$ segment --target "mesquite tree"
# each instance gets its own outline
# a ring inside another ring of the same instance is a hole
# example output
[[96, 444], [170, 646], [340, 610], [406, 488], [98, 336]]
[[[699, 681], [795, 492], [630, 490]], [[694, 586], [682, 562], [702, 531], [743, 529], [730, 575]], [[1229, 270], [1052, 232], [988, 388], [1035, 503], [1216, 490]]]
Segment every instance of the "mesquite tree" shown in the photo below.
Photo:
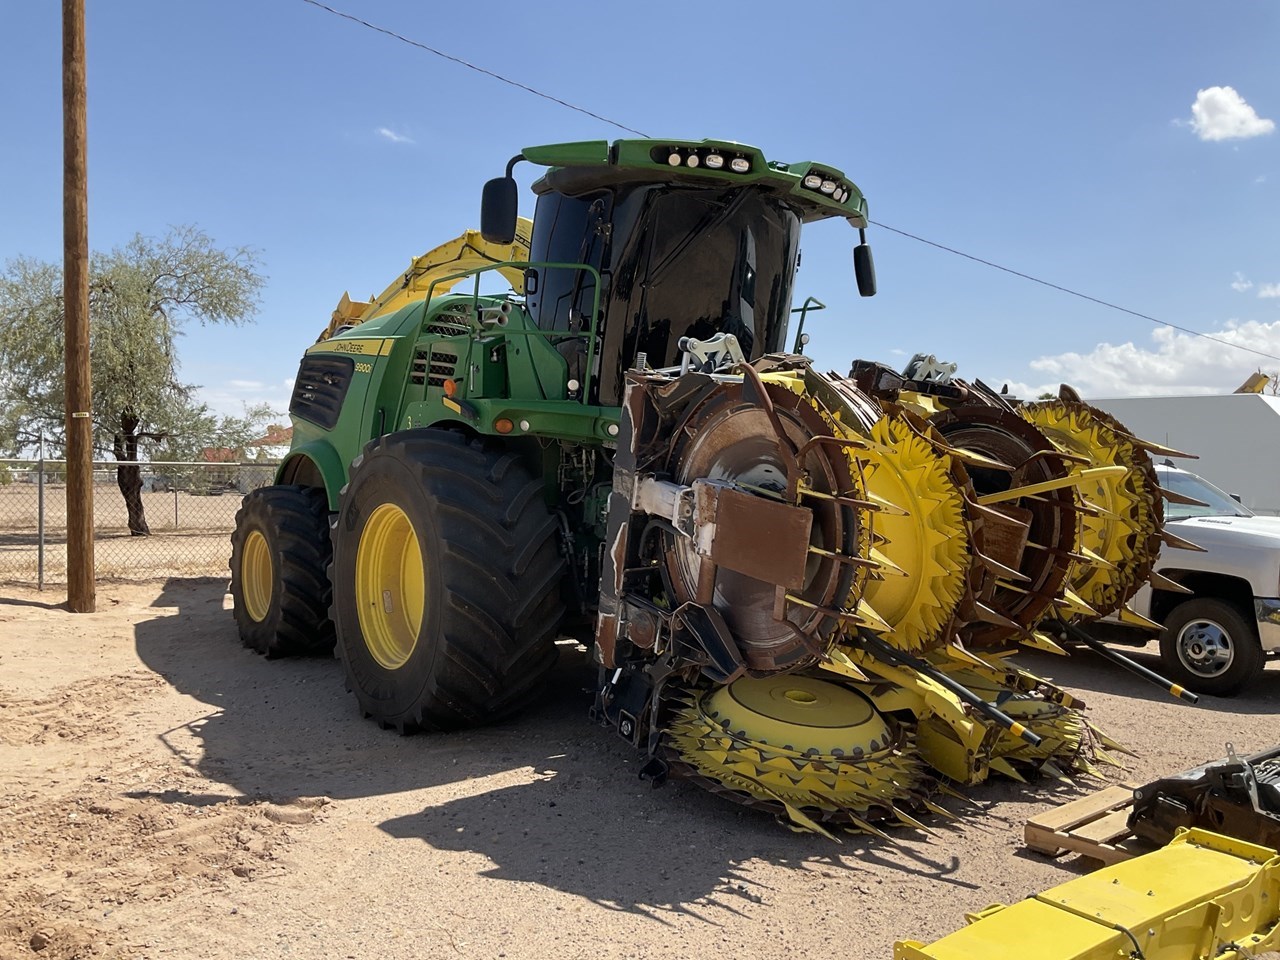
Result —
[[[175, 228], [159, 239], [138, 235], [125, 245], [91, 257], [90, 352], [93, 382], [94, 447], [122, 462], [115, 474], [126, 505], [131, 534], [149, 534], [143, 508], [141, 470], [136, 464], [145, 444], [167, 442], [194, 423], [217, 422], [191, 397], [195, 386], [181, 382], [175, 342], [184, 325], [191, 322], [239, 325], [251, 321], [264, 280], [256, 253], [248, 248], [222, 249], [195, 226]], [[41, 434], [58, 448], [64, 435], [63, 316], [61, 268], [25, 257], [9, 261], [0, 277], [0, 320], [6, 335], [0, 338], [0, 442], [14, 453], [30, 449]]]

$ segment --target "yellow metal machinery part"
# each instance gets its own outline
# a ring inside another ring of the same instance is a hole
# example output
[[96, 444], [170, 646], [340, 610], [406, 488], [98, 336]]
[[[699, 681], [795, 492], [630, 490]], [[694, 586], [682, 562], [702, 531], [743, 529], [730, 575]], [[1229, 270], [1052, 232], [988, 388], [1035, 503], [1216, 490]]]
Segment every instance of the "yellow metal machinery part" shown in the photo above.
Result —
[[[495, 244], [484, 240], [478, 231], [470, 230], [412, 260], [408, 269], [379, 295], [368, 301], [353, 301], [346, 292], [336, 307], [330, 324], [318, 339], [322, 341], [329, 338], [341, 328], [353, 326], [393, 312], [414, 301], [424, 299], [434, 283], [434, 294], [444, 294], [459, 281], [441, 279], [457, 273], [496, 263], [527, 260], [533, 222], [525, 218], [518, 218], [515, 242], [508, 245]], [[517, 293], [523, 292], [523, 270], [513, 267], [499, 267], [499, 271]]]
[[882, 713], [912, 716], [916, 730], [915, 744], [923, 761], [934, 771], [957, 784], [978, 785], [994, 772], [1022, 782], [1029, 774], [1062, 777], [1075, 774], [1099, 775], [1095, 763], [1119, 765], [1110, 753], [1128, 751], [1088, 722], [1082, 713], [1083, 703], [1049, 682], [998, 658], [977, 657], [952, 644], [926, 656], [928, 664], [991, 703], [1043, 739], [1036, 747], [974, 711], [943, 685], [909, 666], [888, 664], [853, 646], [836, 651], [864, 677], [861, 681], [837, 660], [824, 665], [829, 672], [853, 678], [850, 685], [868, 697]]
[[916, 746], [923, 761], [932, 769], [953, 782], [970, 785], [984, 782], [990, 770], [990, 759], [1000, 729], [971, 710], [953, 693], [934, 680], [909, 667], [884, 663], [860, 649], [849, 647], [842, 652], [868, 678], [868, 682], [850, 684], [869, 698], [882, 713], [910, 714], [916, 725]]
[[965, 589], [965, 579], [970, 563], [963, 497], [951, 479], [949, 459], [910, 427], [903, 417], [886, 417], [877, 422], [870, 437], [876, 444], [866, 453], [864, 467], [869, 493], [906, 511], [883, 512], [876, 520], [876, 530], [884, 539], [878, 549], [892, 565], [866, 587], [866, 601], [891, 628], [881, 636], [890, 645], [914, 653], [936, 648], [950, 639], [948, 632]]
[[383, 502], [371, 513], [361, 533], [356, 555], [355, 592], [361, 632], [369, 653], [378, 664], [389, 670], [399, 669], [411, 656], [416, 646], [425, 612], [425, 573], [420, 542], [409, 517], [396, 505]]
[[1033, 745], [1000, 728], [990, 751], [989, 764], [992, 770], [1016, 780], [1024, 780], [1027, 773], [1034, 773], [1060, 778], [1074, 774], [1101, 776], [1094, 762], [1115, 766], [1120, 765], [1110, 752], [1129, 752], [1088, 722], [1083, 713], [1084, 704], [1055, 685], [1016, 666], [1004, 658], [989, 654], [957, 657], [954, 650], [946, 650], [952, 656], [934, 655], [929, 658], [930, 663], [1022, 724], [1043, 739], [1039, 745]]
[[245, 609], [252, 621], [261, 622], [268, 616], [273, 592], [273, 566], [269, 546], [263, 534], [254, 529], [246, 538], [241, 559], [241, 580], [244, 598]]
[[[980, 784], [992, 771], [1020, 780], [1033, 772], [1058, 777], [1071, 773], [1094, 773], [1093, 761], [1111, 762], [1104, 748], [1112, 743], [1094, 732], [1077, 708], [1083, 705], [1049, 683], [1002, 662], [993, 663], [965, 652], [955, 642], [957, 608], [981, 559], [974, 556], [971, 528], [978, 514], [968, 507], [965, 491], [972, 493], [963, 467], [953, 461], [928, 424], [892, 407], [862, 410], [853, 396], [809, 375], [765, 374], [764, 378], [809, 398], [837, 438], [850, 442], [848, 453], [866, 479], [866, 498], [874, 503], [875, 536], [867, 552], [874, 565], [856, 614], [888, 644], [914, 654], [924, 653], [929, 664], [965, 684], [1043, 739], [1034, 747], [971, 709], [953, 692], [909, 666], [886, 664], [859, 647], [855, 637], [833, 650], [822, 665], [831, 680], [838, 677], [871, 699], [881, 711], [913, 719], [920, 758], [944, 777], [962, 784]], [[796, 728], [787, 741], [803, 750], [812, 746], [809, 730]], [[684, 756], [696, 766], [700, 745], [685, 740]], [[723, 772], [702, 765], [704, 775], [724, 784]], [[1033, 644], [1058, 651], [1053, 642], [1034, 634]]]
[[744, 802], [772, 809], [793, 828], [834, 837], [828, 827], [845, 827], [879, 834], [872, 821], [889, 820], [924, 829], [907, 811], [907, 807], [932, 807], [920, 787], [927, 778], [908, 734], [879, 713], [865, 696], [838, 683], [802, 675], [777, 675], [760, 679], [745, 677], [719, 688], [685, 691], [667, 732], [667, 742], [678, 758], [717, 792], [732, 794]]
[[1078, 401], [1050, 400], [1021, 406], [1020, 413], [1065, 452], [1088, 460], [1070, 464], [1071, 475], [1081, 477], [1093, 468], [1125, 467], [1108, 475], [1095, 474], [1075, 488], [1079, 499], [1095, 510], [1081, 515], [1079, 546], [1080, 557], [1073, 561], [1067, 578], [1073, 592], [1096, 615], [1105, 616], [1118, 610], [1138, 589], [1150, 573], [1159, 545], [1163, 514], [1161, 494], [1144, 448], [1120, 424], [1090, 405]]
[[1155, 960], [1237, 960], [1280, 949], [1280, 855], [1274, 850], [1205, 831], [1192, 830], [1181, 833], [1165, 848], [1069, 881], [1011, 906], [994, 905], [968, 917], [970, 925], [931, 944], [909, 941], [895, 943], [894, 960]]
[[779, 383], [806, 397], [828, 425], [833, 436], [844, 441], [855, 471], [864, 478], [866, 499], [877, 506], [872, 519], [875, 537], [866, 547], [874, 571], [864, 585], [859, 579], [860, 600], [854, 606], [869, 627], [877, 630], [888, 644], [911, 653], [933, 649], [949, 641], [957, 607], [966, 590], [965, 578], [971, 564], [963, 495], [952, 478], [952, 461], [926, 438], [928, 427], [922, 422], [910, 423], [905, 416], [884, 415], [868, 397], [865, 409], [855, 407], [848, 394], [828, 388], [818, 397], [812, 388], [831, 385], [828, 378], [767, 373], [762, 380]]

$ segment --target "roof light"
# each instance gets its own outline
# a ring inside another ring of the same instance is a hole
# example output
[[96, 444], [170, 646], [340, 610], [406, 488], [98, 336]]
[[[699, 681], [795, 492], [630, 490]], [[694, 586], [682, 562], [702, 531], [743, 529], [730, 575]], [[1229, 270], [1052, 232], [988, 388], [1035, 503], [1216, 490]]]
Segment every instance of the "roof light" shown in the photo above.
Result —
[[704, 161], [706, 166], [711, 169], [721, 169], [724, 165], [724, 157], [718, 154], [713, 153], [706, 156]]
[[700, 159], [697, 154], [691, 154], [686, 159], [686, 165], [691, 168], [697, 167], [700, 163]]
[[809, 174], [804, 177], [802, 183], [805, 188], [812, 189], [818, 189], [822, 182], [822, 178], [814, 174]]
[[681, 165], [683, 159], [679, 152], [672, 151], [667, 159], [668, 164], [674, 167]]
[[831, 180], [823, 180], [819, 188], [823, 194], [832, 194], [836, 188], [835, 182]]
[[739, 173], [747, 173], [750, 169], [750, 162], [748, 159], [739, 157], [732, 160], [730, 164], [732, 171]]

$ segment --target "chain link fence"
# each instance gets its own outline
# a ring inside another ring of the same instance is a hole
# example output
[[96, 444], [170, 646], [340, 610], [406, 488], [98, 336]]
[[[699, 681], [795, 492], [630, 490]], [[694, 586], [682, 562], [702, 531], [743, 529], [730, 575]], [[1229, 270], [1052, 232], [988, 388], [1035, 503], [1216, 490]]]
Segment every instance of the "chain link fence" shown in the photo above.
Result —
[[[151, 534], [143, 536], [130, 533], [126, 503], [116, 480], [117, 461], [94, 461], [94, 502], [95, 570], [97, 578], [138, 580], [174, 576], [227, 575], [234, 518], [245, 493], [273, 482], [276, 462], [141, 462], [143, 516]], [[66, 462], [61, 460], [28, 460], [0, 459], [0, 582], [19, 582], [42, 586], [67, 582]]]

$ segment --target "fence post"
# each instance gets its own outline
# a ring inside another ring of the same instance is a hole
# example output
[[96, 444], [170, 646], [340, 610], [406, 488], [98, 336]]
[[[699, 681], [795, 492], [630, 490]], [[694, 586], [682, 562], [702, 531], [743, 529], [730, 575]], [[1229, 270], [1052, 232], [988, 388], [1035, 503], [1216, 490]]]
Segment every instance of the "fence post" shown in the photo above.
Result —
[[45, 534], [44, 487], [44, 474], [45, 442], [42, 428], [39, 439], [38, 465], [38, 590], [42, 591], [44, 584]]
[[179, 524], [178, 485], [177, 478], [173, 478], [171, 482], [174, 498], [174, 526], [175, 532], [178, 528]]

